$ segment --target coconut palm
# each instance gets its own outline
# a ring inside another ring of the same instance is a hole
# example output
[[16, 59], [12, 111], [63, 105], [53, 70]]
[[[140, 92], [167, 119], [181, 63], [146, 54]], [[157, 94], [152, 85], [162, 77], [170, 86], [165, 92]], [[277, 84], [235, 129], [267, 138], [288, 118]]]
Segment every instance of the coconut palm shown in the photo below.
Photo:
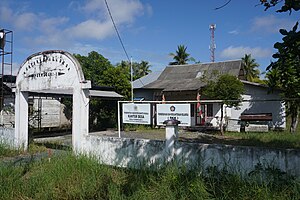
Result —
[[150, 69], [151, 66], [148, 61], [146, 61], [142, 60], [139, 64], [139, 66], [138, 73], [135, 75], [139, 75], [137, 76], [142, 77], [150, 73], [151, 72], [152, 72]]
[[174, 59], [175, 61], [169, 63], [169, 65], [183, 65], [187, 64], [188, 61], [194, 61], [195, 59], [191, 57], [188, 57], [191, 55], [186, 52], [187, 47], [186, 47], [183, 45], [178, 45], [178, 47], [176, 51], [176, 53], [170, 53], [169, 55], [173, 57], [173, 61]]
[[245, 55], [242, 59], [244, 67], [245, 77], [247, 81], [254, 81], [254, 80], [259, 78], [260, 71], [257, 69], [259, 66], [259, 65], [251, 56], [251, 54], [245, 54]]

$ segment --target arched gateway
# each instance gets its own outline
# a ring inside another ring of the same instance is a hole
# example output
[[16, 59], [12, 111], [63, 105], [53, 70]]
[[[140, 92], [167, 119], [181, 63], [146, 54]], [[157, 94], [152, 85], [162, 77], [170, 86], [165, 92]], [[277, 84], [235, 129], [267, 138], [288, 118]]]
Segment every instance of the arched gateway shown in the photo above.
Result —
[[14, 139], [16, 147], [23, 147], [27, 150], [28, 142], [28, 97], [31, 92], [36, 93], [69, 94], [73, 94], [73, 104], [72, 143], [74, 150], [81, 150], [83, 138], [88, 134], [89, 99], [90, 94], [91, 82], [86, 80], [85, 79], [79, 62], [68, 52], [56, 50], [51, 50], [37, 53], [32, 55], [25, 60], [21, 66], [17, 75], [16, 81], [15, 102], [15, 137]]

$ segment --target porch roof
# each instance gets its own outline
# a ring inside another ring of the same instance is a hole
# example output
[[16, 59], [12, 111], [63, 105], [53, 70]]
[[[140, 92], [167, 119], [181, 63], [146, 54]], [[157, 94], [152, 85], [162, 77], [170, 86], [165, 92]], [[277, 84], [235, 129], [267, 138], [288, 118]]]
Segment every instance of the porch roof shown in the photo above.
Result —
[[[34, 91], [30, 91], [30, 94], [40, 96], [38, 95], [47, 96], [70, 96], [74, 93], [73, 92], [72, 90], [38, 90]], [[111, 98], [115, 99], [122, 98], [123, 96], [113, 91], [92, 90], [89, 90], [90, 94], [90, 97], [107, 98]]]

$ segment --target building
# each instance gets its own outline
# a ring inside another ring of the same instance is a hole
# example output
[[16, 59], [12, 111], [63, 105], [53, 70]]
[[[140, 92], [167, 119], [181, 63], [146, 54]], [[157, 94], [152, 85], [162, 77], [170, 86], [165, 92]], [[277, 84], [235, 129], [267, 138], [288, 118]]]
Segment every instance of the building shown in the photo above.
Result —
[[[214, 78], [216, 74], [229, 74], [237, 77], [244, 85], [246, 93], [242, 96], [244, 100], [238, 108], [229, 108], [224, 106], [224, 112], [226, 116], [226, 123], [229, 130], [240, 130], [240, 124], [246, 125], [253, 124], [267, 125], [268, 128], [285, 128], [285, 108], [283, 104], [280, 100], [279, 91], [277, 90], [270, 94], [268, 92], [268, 88], [264, 85], [250, 82], [245, 80], [242, 60], [237, 60], [233, 61], [229, 61], [187, 65], [180, 65], [168, 66], [161, 72], [153, 73], [134, 81], [133, 85], [134, 89], [134, 97], [140, 99], [151, 101], [161, 101], [163, 98], [167, 101], [188, 101], [197, 100], [197, 95], [201, 93], [201, 88], [205, 87], [206, 83], [203, 79], [205, 77]], [[192, 126], [206, 126], [217, 127], [220, 122], [220, 113], [221, 109], [219, 103], [201, 103], [202, 116], [198, 115], [197, 106], [195, 102], [191, 107], [191, 122]], [[201, 100], [205, 100], [206, 96], [201, 96]]]

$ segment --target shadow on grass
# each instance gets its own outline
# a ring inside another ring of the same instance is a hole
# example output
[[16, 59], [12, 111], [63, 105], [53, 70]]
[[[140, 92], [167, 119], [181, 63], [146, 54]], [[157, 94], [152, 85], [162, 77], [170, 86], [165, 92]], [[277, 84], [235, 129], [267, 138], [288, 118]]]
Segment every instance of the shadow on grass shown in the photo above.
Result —
[[55, 143], [48, 142], [44, 142], [42, 143], [34, 143], [38, 146], [43, 146], [49, 149], [55, 149], [60, 150], [71, 151], [72, 149], [73, 148], [67, 145]]

